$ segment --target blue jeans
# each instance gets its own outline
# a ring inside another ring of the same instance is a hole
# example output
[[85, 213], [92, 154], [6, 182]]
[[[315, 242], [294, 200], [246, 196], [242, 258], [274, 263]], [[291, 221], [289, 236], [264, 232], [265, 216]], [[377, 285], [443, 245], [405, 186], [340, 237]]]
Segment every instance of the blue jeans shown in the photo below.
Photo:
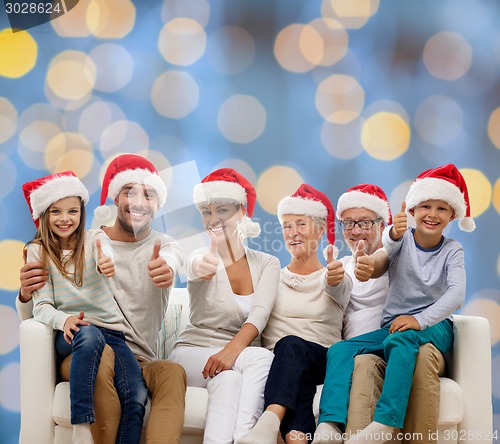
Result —
[[103, 349], [106, 342], [113, 350], [115, 355], [114, 376], [114, 383], [120, 400], [122, 412], [116, 442], [124, 444], [137, 444], [140, 440], [148, 392], [138, 363], [134, 355], [125, 342], [123, 333], [94, 326], [80, 326], [80, 330], [75, 334], [71, 345], [65, 341], [63, 332], [58, 331], [55, 339], [57, 357], [61, 362], [68, 354], [73, 354], [70, 371], [71, 424], [90, 423], [95, 422], [94, 405], [94, 391], [96, 377]]
[[377, 403], [373, 420], [392, 427], [402, 428], [406, 412], [417, 355], [421, 345], [431, 343], [444, 355], [453, 345], [453, 323], [446, 319], [435, 325], [422, 330], [408, 330], [401, 332], [389, 333], [389, 327], [367, 333], [348, 340], [339, 342], [331, 346], [327, 355], [327, 367], [324, 386], [321, 397], [319, 422], [334, 422], [345, 428], [347, 417], [347, 413], [355, 356], [362, 354], [374, 354], [384, 358], [387, 364], [384, 383], [381, 395]]
[[313, 434], [316, 428], [315, 418], [313, 412], [313, 401], [316, 391], [317, 385], [323, 384], [326, 367], [327, 348], [319, 344], [308, 341], [296, 336], [286, 336], [278, 341], [274, 349], [274, 357], [268, 377], [265, 389], [265, 409], [271, 404], [277, 404], [287, 407], [286, 413], [281, 423], [280, 429], [283, 439], [292, 430]]

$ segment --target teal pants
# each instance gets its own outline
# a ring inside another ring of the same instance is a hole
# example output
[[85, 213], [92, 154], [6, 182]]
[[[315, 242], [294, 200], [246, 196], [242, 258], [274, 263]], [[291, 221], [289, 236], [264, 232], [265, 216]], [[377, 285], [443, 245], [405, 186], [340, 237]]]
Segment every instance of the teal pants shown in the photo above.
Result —
[[431, 343], [444, 355], [453, 345], [453, 323], [447, 319], [435, 325], [422, 330], [407, 330], [403, 332], [389, 333], [389, 327], [378, 330], [343, 341], [338, 342], [330, 347], [327, 354], [327, 369], [320, 404], [320, 411], [319, 422], [334, 422], [345, 428], [347, 421], [347, 413], [355, 356], [362, 354], [374, 354], [384, 358], [387, 364], [384, 384], [382, 392], [375, 409], [374, 420], [386, 425], [399, 428], [403, 426], [417, 356], [420, 346], [427, 343]]

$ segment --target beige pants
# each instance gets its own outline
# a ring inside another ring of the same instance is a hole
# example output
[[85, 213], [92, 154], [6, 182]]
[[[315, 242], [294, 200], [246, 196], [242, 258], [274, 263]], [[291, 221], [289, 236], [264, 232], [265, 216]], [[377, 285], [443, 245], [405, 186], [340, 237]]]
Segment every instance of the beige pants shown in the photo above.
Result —
[[[402, 444], [436, 444], [435, 440], [430, 439], [431, 434], [437, 430], [440, 396], [440, 385], [439, 376], [444, 373], [444, 359], [440, 352], [431, 344], [421, 345], [417, 360], [403, 430], [404, 435], [414, 439], [404, 440]], [[373, 421], [374, 410], [382, 389], [385, 372], [385, 362], [380, 358], [374, 355], [361, 355], [356, 357], [351, 389], [346, 430], [347, 434], [361, 430]]]
[[[138, 359], [147, 386], [151, 397], [151, 406], [150, 413], [146, 427], [146, 444], [178, 444], [183, 428], [185, 405], [186, 375], [184, 370], [180, 365], [164, 360], [147, 361]], [[115, 444], [121, 411], [119, 399], [114, 386], [114, 354], [111, 348], [106, 344], [102, 355], [96, 380], [94, 403], [96, 422], [91, 425], [92, 434], [95, 444]], [[68, 382], [71, 359], [71, 354], [63, 362], [61, 366], [61, 379]]]

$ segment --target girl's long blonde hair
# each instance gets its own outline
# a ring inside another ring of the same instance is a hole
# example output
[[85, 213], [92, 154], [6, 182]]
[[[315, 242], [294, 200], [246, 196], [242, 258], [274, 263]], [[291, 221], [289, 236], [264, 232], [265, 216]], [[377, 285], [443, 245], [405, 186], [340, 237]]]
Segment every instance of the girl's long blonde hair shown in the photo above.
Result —
[[[83, 273], [85, 265], [84, 243], [85, 237], [85, 223], [86, 219], [85, 206], [84, 202], [80, 198], [80, 223], [76, 231], [71, 235], [71, 239], [75, 244], [74, 250], [63, 259], [63, 251], [58, 237], [54, 235], [49, 226], [50, 207], [39, 217], [39, 227], [32, 242], [41, 246], [41, 259], [43, 268], [48, 269], [49, 260], [53, 262], [57, 269], [64, 277], [73, 282], [76, 286], [81, 287], [83, 282]], [[69, 272], [66, 267], [72, 263], [73, 265], [73, 273]]]

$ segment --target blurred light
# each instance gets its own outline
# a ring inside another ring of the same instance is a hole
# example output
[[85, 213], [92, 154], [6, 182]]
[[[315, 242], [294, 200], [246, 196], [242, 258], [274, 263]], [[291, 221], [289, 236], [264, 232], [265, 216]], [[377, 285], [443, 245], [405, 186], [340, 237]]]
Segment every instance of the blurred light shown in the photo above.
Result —
[[105, 129], [114, 122], [121, 120], [126, 120], [125, 114], [121, 108], [113, 102], [97, 101], [87, 106], [81, 113], [78, 126], [78, 131], [83, 135], [92, 143], [95, 143], [99, 141]]
[[85, 177], [91, 169], [94, 158], [93, 148], [89, 141], [82, 135], [78, 133], [65, 132], [59, 134], [49, 141], [45, 150], [45, 165], [47, 169], [53, 173], [61, 171], [70, 170], [74, 171], [79, 178]]
[[[301, 42], [304, 25], [300, 24], [291, 24], [280, 31], [276, 38], [274, 46], [274, 54], [279, 64], [285, 69], [292, 72], [303, 73], [312, 69], [315, 66], [305, 58], [301, 50]], [[320, 38], [319, 33], [317, 38]]]
[[418, 106], [415, 113], [414, 126], [421, 138], [430, 143], [436, 145], [443, 145], [452, 141], [460, 134], [463, 129], [463, 124], [464, 116], [461, 108], [456, 101], [449, 97], [436, 95], [423, 100]]
[[162, 21], [165, 23], [173, 19], [182, 17], [186, 18], [190, 18], [198, 22], [204, 27], [208, 24], [210, 13], [210, 6], [208, 0], [164, 0], [161, 13]]
[[87, 26], [96, 37], [104, 39], [117, 39], [125, 37], [134, 27], [136, 15], [136, 10], [134, 4], [128, 0], [92, 0], [87, 10]]
[[175, 119], [180, 119], [185, 117], [197, 108], [199, 99], [199, 87], [195, 80], [186, 72], [170, 70], [160, 75], [154, 82], [151, 92], [151, 101], [157, 112], [163, 116]]
[[363, 126], [361, 140], [363, 146], [367, 153], [376, 159], [387, 161], [393, 160], [405, 153], [409, 146], [410, 140], [410, 128], [407, 122], [398, 114], [387, 112], [379, 112], [366, 119]]
[[20, 384], [20, 366], [18, 361], [14, 363], [10, 363], [1, 368], [0, 375], [0, 405], [8, 411], [16, 412], [20, 412], [20, 392], [19, 388]]
[[92, 96], [91, 94], [92, 90], [80, 98], [78, 99], [72, 99], [64, 98], [54, 93], [46, 81], [44, 87], [44, 93], [46, 97], [50, 103], [53, 107], [59, 108], [65, 111], [73, 111], [78, 109], [88, 103]]
[[500, 306], [496, 301], [500, 301], [500, 291], [493, 289], [484, 289], [473, 295], [472, 299], [461, 309], [460, 314], [485, 317], [490, 323], [492, 345], [495, 345], [500, 339], [500, 324], [497, 319], [500, 319]]
[[492, 14], [490, 9], [485, 3], [479, 2], [471, 2], [468, 0], [451, 0], [453, 1], [444, 2], [442, 14], [440, 16], [441, 27], [445, 29], [454, 30], [459, 30], [467, 38], [474, 38], [483, 35], [486, 29], [491, 28], [495, 29], [495, 14]]
[[18, 78], [23, 76], [34, 68], [37, 60], [38, 49], [36, 41], [32, 37], [27, 31], [21, 31], [14, 33], [11, 29], [7, 28], [0, 31], [0, 76], [11, 78]]
[[494, 110], [489, 119], [488, 124], [488, 135], [491, 141], [495, 146], [496, 148], [500, 149], [500, 107]]
[[84, 53], [79, 51], [69, 50], [60, 53], [53, 58], [49, 66], [46, 79], [48, 87], [55, 95], [67, 100], [76, 100], [81, 99], [88, 95], [95, 86], [96, 76], [96, 68], [94, 62]]
[[459, 34], [445, 31], [437, 33], [426, 42], [423, 53], [423, 61], [430, 74], [437, 78], [445, 80], [455, 80], [463, 76], [470, 69], [472, 61], [472, 49], [468, 42]]
[[469, 196], [471, 217], [475, 218], [485, 212], [490, 206], [492, 198], [492, 185], [484, 173], [478, 170], [465, 168], [461, 168], [460, 170], [466, 182]]
[[0, 153], [0, 174], [2, 187], [1, 185], [0, 190], [0, 199], [6, 196], [16, 187], [17, 167], [8, 156], [1, 152]]
[[121, 153], [136, 153], [141, 150], [149, 150], [149, 137], [148, 135], [141, 125], [136, 122], [125, 120], [121, 120], [112, 123], [103, 131], [99, 145], [99, 149], [105, 158]]
[[299, 47], [300, 51], [306, 60], [310, 63], [315, 66], [319, 64], [322, 60], [324, 56], [324, 43], [322, 37], [318, 31], [312, 26], [308, 25], [304, 25], [301, 31], [299, 41]]
[[500, 253], [497, 261], [497, 273], [499, 278], [500, 278]]
[[0, 145], [8, 140], [15, 134], [17, 125], [18, 115], [16, 108], [12, 104], [9, 100], [3, 97], [0, 97]]
[[304, 180], [296, 170], [290, 167], [277, 165], [266, 170], [261, 174], [256, 187], [258, 201], [261, 207], [267, 212], [274, 215], [277, 215], [277, 205], [281, 199], [294, 193], [298, 187]]
[[171, 179], [172, 166], [170, 162], [164, 154], [159, 151], [150, 149], [148, 150], [139, 150], [136, 154], [146, 158], [155, 166], [159, 173], [161, 177], [164, 181], [168, 189]]
[[492, 195], [492, 203], [498, 214], [499, 213], [500, 215], [500, 178], [498, 179], [497, 179], [494, 185]]
[[254, 96], [240, 95], [234, 95], [223, 103], [220, 108], [218, 113], [217, 122], [218, 127], [224, 137], [229, 141], [242, 144], [251, 142], [258, 138], [264, 131], [266, 126], [266, 111], [259, 101]]
[[[303, 31], [312, 28], [321, 39], [321, 44], [317, 47], [321, 49], [319, 58], [315, 64], [323, 66], [330, 66], [336, 63], [346, 55], [349, 41], [348, 34], [342, 24], [336, 20], [326, 18], [325, 20], [321, 18], [312, 21]], [[303, 51], [304, 56], [309, 62], [314, 63], [308, 56], [308, 53]], [[300, 42], [302, 51], [302, 45], [303, 39], [301, 38]]]
[[360, 84], [352, 77], [340, 74], [335, 74], [321, 82], [316, 91], [315, 102], [317, 110], [325, 120], [332, 123], [343, 124], [348, 123], [358, 117], [363, 109], [365, 94]]
[[[0, 289], [10, 291], [18, 291], [19, 287], [19, 271], [24, 264], [22, 252], [25, 244], [22, 241], [7, 239], [0, 241], [0, 269], [3, 271], [0, 274]], [[28, 210], [25, 214], [29, 214]]]
[[0, 354], [7, 354], [9, 353], [19, 346], [19, 335], [14, 335], [10, 333], [14, 331], [18, 331], [20, 323], [20, 319], [15, 310], [10, 307], [4, 305], [0, 305], [0, 337], [2, 337], [2, 341], [0, 341]]
[[254, 60], [255, 54], [255, 42], [249, 33], [243, 28], [235, 26], [228, 26], [216, 30], [209, 38], [207, 50], [207, 57], [209, 61], [216, 70], [224, 74], [233, 75], [242, 72], [250, 66]]
[[345, 28], [352, 29], [358, 29], [365, 25], [372, 16], [378, 11], [379, 5], [379, 0], [323, 0], [321, 10], [322, 16], [326, 18], [332, 18], [339, 21]]
[[78, 0], [78, 7], [72, 9], [70, 13], [65, 14], [59, 17], [55, 20], [51, 20], [50, 23], [53, 28], [59, 36], [63, 37], [78, 38], [88, 37], [91, 32], [87, 23], [87, 14], [89, 6], [93, 0]]
[[25, 164], [31, 168], [41, 170], [46, 170], [44, 152], [49, 142], [59, 134], [62, 132], [61, 128], [52, 122], [46, 121], [36, 121], [24, 127], [19, 136], [19, 147], [18, 154]]
[[361, 132], [363, 121], [364, 120], [357, 118], [346, 124], [333, 124], [325, 121], [322, 125], [321, 132], [321, 140], [322, 144], [328, 153], [337, 158], [348, 160], [356, 157], [363, 152], [363, 148], [361, 144]]
[[96, 74], [95, 89], [105, 92], [115, 92], [123, 88], [129, 82], [132, 77], [134, 66], [134, 62], [131, 56], [123, 46], [113, 43], [105, 43], [98, 46], [91, 51], [89, 55], [96, 67]]
[[251, 166], [246, 162], [240, 159], [226, 159], [216, 165], [213, 169], [214, 170], [221, 168], [232, 168], [242, 174], [249, 182], [253, 184], [257, 183], [257, 175]]
[[158, 42], [158, 47], [160, 52], [166, 61], [175, 65], [188, 66], [194, 63], [203, 56], [206, 46], [206, 35], [204, 29], [199, 23], [192, 19], [186, 18], [177, 18], [164, 25], [159, 35]]

